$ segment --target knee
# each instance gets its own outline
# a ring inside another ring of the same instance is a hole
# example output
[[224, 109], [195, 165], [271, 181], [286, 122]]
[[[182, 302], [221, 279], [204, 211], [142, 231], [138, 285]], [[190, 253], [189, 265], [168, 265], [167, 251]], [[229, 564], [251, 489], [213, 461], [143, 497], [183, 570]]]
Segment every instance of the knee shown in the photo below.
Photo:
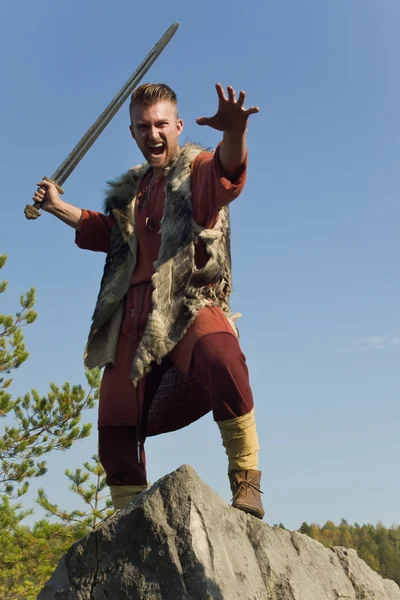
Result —
[[237, 338], [231, 333], [215, 333], [209, 334], [201, 338], [197, 343], [195, 349], [195, 359], [198, 364], [201, 363], [202, 369], [211, 370], [214, 372], [229, 371], [238, 364], [245, 365], [245, 358], [242, 352]]

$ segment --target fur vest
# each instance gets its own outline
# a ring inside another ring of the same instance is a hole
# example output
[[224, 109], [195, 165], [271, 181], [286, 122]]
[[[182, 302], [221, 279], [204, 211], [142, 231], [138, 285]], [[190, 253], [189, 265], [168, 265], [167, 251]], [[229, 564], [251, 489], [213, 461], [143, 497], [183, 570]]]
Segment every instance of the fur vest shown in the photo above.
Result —
[[[231, 287], [230, 230], [228, 207], [220, 209], [218, 223], [211, 229], [202, 228], [193, 220], [192, 212], [190, 178], [191, 164], [197, 155], [205, 150], [199, 146], [188, 143], [168, 171], [166, 178], [166, 192], [163, 216], [161, 222], [161, 245], [153, 276], [152, 311], [131, 368], [131, 377], [135, 385], [150, 370], [152, 361], [159, 363], [183, 337], [201, 309], [211, 302], [217, 304], [228, 316]], [[88, 341], [85, 352], [85, 365], [90, 368], [114, 364], [123, 313], [123, 300], [129, 289], [131, 276], [136, 266], [137, 254], [137, 237], [135, 231], [135, 204], [140, 182], [150, 166], [146, 163], [131, 169], [117, 180], [110, 183], [105, 202], [105, 212], [114, 216], [116, 223], [112, 230], [110, 244]], [[198, 269], [195, 264], [195, 245], [199, 237], [204, 241], [209, 258], [204, 268]]]

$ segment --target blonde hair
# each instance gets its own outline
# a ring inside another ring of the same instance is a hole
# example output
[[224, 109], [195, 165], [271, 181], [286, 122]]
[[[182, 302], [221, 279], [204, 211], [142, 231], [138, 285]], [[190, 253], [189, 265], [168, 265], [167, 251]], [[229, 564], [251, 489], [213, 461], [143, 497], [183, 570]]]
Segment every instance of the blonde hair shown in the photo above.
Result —
[[175, 105], [177, 114], [178, 116], [178, 109], [177, 107], [178, 101], [176, 93], [167, 85], [162, 83], [157, 84], [147, 83], [136, 88], [131, 97], [129, 111], [132, 121], [132, 111], [134, 106], [139, 105], [151, 106], [161, 101], [169, 101]]

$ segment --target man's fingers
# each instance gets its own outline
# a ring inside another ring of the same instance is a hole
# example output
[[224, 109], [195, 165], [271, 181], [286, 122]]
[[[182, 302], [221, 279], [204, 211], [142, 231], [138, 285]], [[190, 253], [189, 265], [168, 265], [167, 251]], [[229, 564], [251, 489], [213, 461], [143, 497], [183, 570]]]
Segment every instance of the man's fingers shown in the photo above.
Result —
[[239, 107], [243, 107], [245, 99], [245, 92], [242, 90], [239, 95], [238, 99], [237, 104]]
[[201, 118], [197, 118], [196, 121], [197, 124], [202, 126], [204, 125], [208, 125], [210, 119], [206, 117], [199, 117]]
[[236, 93], [233, 87], [232, 86], [228, 86], [227, 88], [229, 100], [233, 102], [237, 101], [236, 100]]
[[252, 107], [245, 111], [246, 118], [247, 117], [251, 116], [250, 115], [258, 113], [260, 111], [259, 107]]
[[217, 83], [215, 87], [216, 87], [216, 89], [219, 99], [223, 100], [227, 100], [224, 90], [221, 84], [219, 83]]
[[43, 202], [44, 199], [49, 188], [51, 184], [48, 182], [44, 180], [43, 180], [35, 184], [39, 187], [38, 188], [32, 198], [35, 202], [39, 202], [39, 203]]
[[42, 201], [44, 198], [47, 192], [39, 190], [37, 191], [36, 191], [33, 198], [39, 200], [37, 201]]
[[45, 180], [42, 180], [36, 184], [39, 188], [45, 188], [46, 191], [52, 184], [49, 182]]

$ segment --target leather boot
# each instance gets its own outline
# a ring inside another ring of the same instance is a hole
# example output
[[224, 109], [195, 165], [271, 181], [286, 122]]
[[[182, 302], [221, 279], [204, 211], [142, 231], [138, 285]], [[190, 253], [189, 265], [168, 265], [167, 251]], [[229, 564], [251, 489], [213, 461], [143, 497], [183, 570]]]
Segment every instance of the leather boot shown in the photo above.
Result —
[[247, 513], [251, 514], [261, 520], [264, 516], [265, 512], [262, 505], [260, 484], [261, 480], [261, 471], [254, 469], [248, 469], [250, 470], [232, 471], [228, 474], [230, 480], [230, 484], [233, 497], [232, 500], [232, 506]]

